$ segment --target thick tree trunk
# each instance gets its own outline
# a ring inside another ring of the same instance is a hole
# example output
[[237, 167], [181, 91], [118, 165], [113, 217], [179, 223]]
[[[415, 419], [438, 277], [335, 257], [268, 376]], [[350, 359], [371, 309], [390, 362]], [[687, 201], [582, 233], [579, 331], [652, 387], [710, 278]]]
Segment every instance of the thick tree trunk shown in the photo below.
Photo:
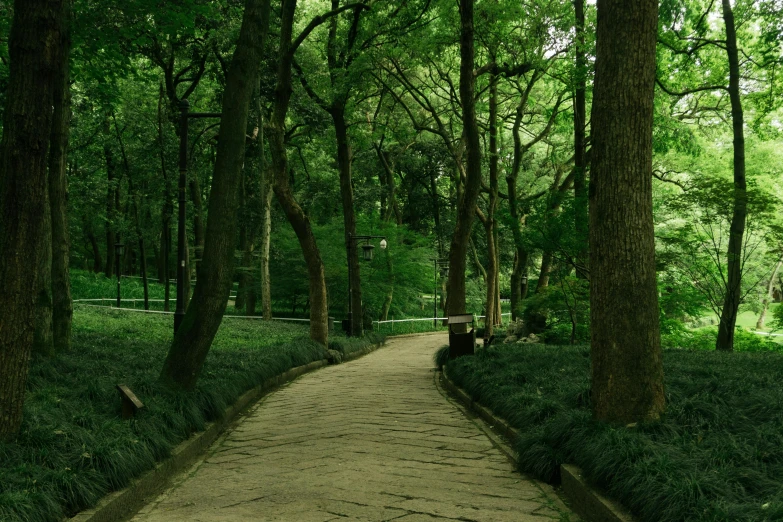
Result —
[[655, 266], [655, 251], [652, 206], [652, 134], [658, 4], [656, 0], [625, 1], [621, 0], [598, 0], [598, 17], [596, 68], [592, 115], [593, 149], [590, 188], [590, 227], [592, 400], [594, 416], [603, 421], [626, 423], [659, 419], [665, 407]]
[[295, 199], [289, 184], [287, 154], [284, 141], [285, 131], [285, 121], [292, 91], [291, 80], [291, 71], [294, 51], [291, 40], [294, 15], [296, 8], [296, 0], [282, 0], [279, 58], [273, 115], [269, 128], [269, 141], [274, 181], [274, 192], [298, 238], [307, 267], [309, 282], [310, 326], [310, 338], [328, 347], [328, 302], [324, 267], [309, 219]]
[[716, 349], [722, 351], [733, 351], [734, 334], [738, 310], [742, 296], [741, 284], [742, 272], [743, 240], [745, 229], [747, 213], [746, 173], [745, 160], [744, 119], [741, 101], [739, 63], [735, 22], [730, 0], [722, 0], [723, 14], [726, 30], [726, 48], [729, 64], [729, 93], [731, 104], [733, 139], [733, 168], [734, 178], [733, 209], [727, 255], [727, 266], [728, 278], [725, 297], [720, 319]]
[[481, 175], [481, 152], [479, 131], [476, 118], [475, 103], [474, 50], [473, 0], [460, 0], [460, 18], [461, 22], [460, 33], [460, 84], [459, 89], [463, 112], [463, 131], [466, 147], [466, 176], [465, 185], [458, 200], [456, 221], [449, 254], [448, 295], [447, 305], [449, 316], [466, 312], [466, 299], [465, 276], [467, 247], [475, 214], [475, 209], [480, 189]]
[[238, 192], [244, 158], [248, 114], [251, 98], [258, 81], [259, 70], [268, 23], [270, 0], [247, 0], [239, 38], [228, 73], [222, 107], [222, 121], [218, 138], [217, 154], [209, 203], [209, 211], [202, 263], [194, 297], [176, 334], [161, 373], [161, 380], [173, 388], [193, 389], [226, 309], [234, 272], [234, 254], [236, 245]]
[[71, 115], [70, 77], [69, 58], [71, 45], [70, 32], [70, 2], [64, 0], [63, 5], [62, 56], [53, 94], [53, 117], [49, 156], [49, 196], [51, 212], [52, 242], [52, 303], [53, 309], [52, 322], [53, 344], [57, 352], [70, 351], [73, 309], [69, 272], [69, 260], [70, 244], [67, 214], [67, 160]]
[[763, 302], [763, 307], [756, 324], [756, 329], [761, 330], [765, 327], [765, 319], [771, 297], [773, 292], [775, 279], [780, 268], [783, 263], [783, 258], [778, 260], [768, 283], [766, 293]]
[[585, 138], [586, 116], [586, 103], [585, 99], [587, 67], [584, 32], [585, 21], [584, 0], [574, 0], [576, 41], [575, 50], [576, 55], [574, 81], [575, 86], [573, 114], [574, 124], [574, 146], [575, 150], [574, 161], [575, 230], [579, 247], [576, 255], [577, 277], [587, 279], [587, 264], [588, 254], [587, 250], [588, 238], [588, 197], [586, 179], [586, 153]]
[[0, 145], [0, 250], [3, 254], [0, 258], [0, 330], [0, 440], [12, 439], [18, 432], [21, 424], [26, 380], [33, 340], [36, 294], [30, 290], [40, 287], [38, 268], [45, 248], [43, 201], [47, 203], [47, 157], [52, 122], [53, 90], [57, 81], [60, 62], [62, 1], [46, 0], [16, 0], [9, 40], [10, 71], [6, 94], [2, 141]]

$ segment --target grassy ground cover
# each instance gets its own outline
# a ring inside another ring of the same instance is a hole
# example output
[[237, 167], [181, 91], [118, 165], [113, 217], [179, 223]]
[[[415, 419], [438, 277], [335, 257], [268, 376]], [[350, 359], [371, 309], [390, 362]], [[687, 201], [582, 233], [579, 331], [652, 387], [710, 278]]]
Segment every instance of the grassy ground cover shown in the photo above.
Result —
[[463, 389], [522, 431], [517, 444], [521, 469], [549, 482], [558, 482], [560, 463], [575, 463], [583, 468], [587, 478], [627, 506], [642, 521], [762, 521], [783, 520], [783, 383], [780, 378], [783, 367], [783, 354], [776, 352], [735, 353], [729, 354], [702, 351], [666, 350], [664, 356], [668, 416], [662, 422], [646, 425], [612, 427], [591, 420], [589, 385], [589, 348], [534, 345], [501, 345], [446, 363], [449, 376]]
[[[73, 351], [50, 360], [34, 360], [31, 365], [21, 436], [13, 443], [0, 444], [0, 520], [7, 522], [58, 521], [92, 505], [109, 491], [118, 489], [168, 455], [174, 446], [216, 418], [245, 391], [286, 370], [326, 357], [323, 347], [306, 339], [307, 327], [295, 324], [238, 319], [225, 319], [209, 355], [196, 391], [190, 394], [170, 392], [158, 385], [157, 378], [172, 335], [172, 317], [107, 310], [77, 305], [75, 309]], [[114, 386], [121, 383], [128, 385], [147, 406], [135, 419], [124, 421], [120, 418], [120, 400]], [[339, 350], [345, 341], [337, 337], [334, 342]]]

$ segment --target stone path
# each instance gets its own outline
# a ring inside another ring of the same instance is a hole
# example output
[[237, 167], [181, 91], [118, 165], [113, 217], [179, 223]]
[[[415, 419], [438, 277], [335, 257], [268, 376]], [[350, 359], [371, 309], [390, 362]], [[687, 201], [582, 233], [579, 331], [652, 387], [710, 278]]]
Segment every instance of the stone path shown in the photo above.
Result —
[[444, 334], [393, 339], [387, 346], [355, 361], [325, 368], [304, 376], [260, 401], [234, 429], [223, 436], [204, 458], [167, 491], [135, 516], [135, 522], [304, 521], [352, 520], [410, 522], [444, 520], [479, 521], [529, 521], [576, 520], [547, 486], [536, 483], [518, 474], [481, 428], [439, 390], [434, 380], [432, 354], [448, 341]]

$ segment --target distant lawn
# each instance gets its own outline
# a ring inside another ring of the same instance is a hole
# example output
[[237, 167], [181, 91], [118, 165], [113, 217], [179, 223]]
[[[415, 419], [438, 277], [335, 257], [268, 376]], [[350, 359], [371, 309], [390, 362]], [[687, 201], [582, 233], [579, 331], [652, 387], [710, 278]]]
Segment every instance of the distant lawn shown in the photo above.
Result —
[[448, 375], [463, 389], [521, 431], [521, 438], [516, 443], [522, 470], [550, 482], [559, 482], [559, 464], [568, 462], [582, 466], [588, 479], [628, 506], [641, 522], [712, 521], [739, 522], [783, 520], [783, 354], [778, 352], [734, 353], [676, 350], [664, 350], [667, 408], [664, 422], [630, 427], [612, 427], [593, 421], [590, 413], [589, 350], [585, 347], [566, 347], [535, 345], [501, 345], [447, 363]]
[[[108, 492], [126, 486], [131, 479], [152, 468], [156, 462], [168, 456], [174, 446], [216, 418], [245, 391], [293, 367], [326, 357], [325, 349], [307, 338], [307, 325], [240, 319], [224, 319], [195, 392], [191, 394], [173, 393], [161, 387], [157, 379], [172, 336], [172, 316], [126, 312], [77, 305], [74, 310], [73, 351], [50, 360], [34, 360], [31, 366], [21, 435], [15, 443], [0, 444], [0, 519], [4, 522], [56, 522], [92, 505]], [[134, 420], [124, 421], [120, 418], [120, 400], [114, 386], [121, 383], [128, 385], [147, 406]], [[334, 336], [329, 348], [350, 352], [377, 340], [371, 337], [361, 341]]]

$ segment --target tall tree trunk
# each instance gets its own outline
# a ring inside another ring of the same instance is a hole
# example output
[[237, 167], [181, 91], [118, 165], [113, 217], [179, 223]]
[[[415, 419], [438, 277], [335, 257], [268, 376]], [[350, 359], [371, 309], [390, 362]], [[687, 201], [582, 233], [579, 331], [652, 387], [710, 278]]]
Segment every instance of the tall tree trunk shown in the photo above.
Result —
[[264, 123], [259, 98], [257, 107], [259, 118], [259, 165], [261, 205], [261, 221], [260, 225], [261, 233], [260, 247], [261, 251], [261, 269], [260, 276], [262, 304], [262, 312], [265, 320], [272, 320], [271, 284], [270, 271], [271, 219], [271, 208], [272, 198], [274, 194], [273, 189], [274, 180], [267, 166], [264, 145]]
[[655, 252], [652, 207], [652, 135], [658, 4], [657, 0], [598, 0], [598, 15], [596, 66], [592, 115], [593, 154], [589, 194], [590, 202], [590, 227], [592, 400], [594, 417], [604, 421], [626, 423], [659, 419], [665, 406], [655, 266]]
[[727, 266], [728, 278], [725, 298], [720, 318], [716, 349], [722, 351], [733, 351], [733, 345], [736, 321], [742, 293], [741, 287], [742, 269], [742, 249], [747, 213], [747, 203], [745, 157], [744, 122], [740, 88], [740, 73], [735, 22], [730, 0], [722, 0], [723, 14], [726, 30], [726, 48], [729, 64], [729, 92], [731, 107], [733, 138], [733, 170], [734, 176], [733, 209], [727, 255]]
[[247, 172], [243, 167], [242, 172], [242, 179], [240, 183], [239, 210], [240, 217], [239, 232], [239, 249], [242, 253], [241, 264], [239, 268], [239, 278], [237, 292], [234, 305], [236, 310], [241, 310], [245, 308], [246, 295], [251, 283], [249, 274], [251, 262], [251, 255], [250, 246], [248, 242], [248, 229], [250, 225], [248, 218], [247, 205]]
[[234, 272], [234, 254], [236, 245], [238, 192], [244, 158], [249, 106], [253, 92], [258, 83], [258, 76], [269, 19], [270, 0], [247, 0], [239, 38], [228, 73], [222, 107], [222, 121], [218, 137], [217, 154], [209, 203], [208, 219], [201, 270], [193, 299], [175, 336], [161, 373], [161, 380], [172, 387], [193, 390], [208, 352], [226, 309]]
[[588, 255], [587, 251], [588, 235], [588, 198], [586, 180], [586, 151], [585, 140], [586, 118], [586, 103], [585, 99], [587, 70], [584, 30], [585, 23], [584, 0], [574, 0], [576, 41], [575, 50], [576, 54], [574, 80], [575, 85], [573, 114], [574, 124], [574, 146], [575, 150], [574, 161], [574, 194], [575, 226], [578, 249], [576, 257], [576, 271], [577, 277], [586, 279], [588, 274], [586, 267]]
[[164, 201], [161, 213], [161, 272], [160, 276], [163, 280], [164, 286], [164, 311], [170, 311], [170, 277], [169, 273], [170, 265], [170, 257], [172, 245], [172, 234], [171, 225], [173, 214], [173, 199], [171, 179], [168, 175], [165, 154], [165, 146], [163, 130], [163, 107], [164, 91], [162, 83], [160, 87], [158, 105], [158, 119], [157, 124], [159, 153], [161, 165], [161, 170], [164, 181]]
[[[522, 143], [520, 133], [521, 125], [524, 114], [524, 103], [520, 103], [517, 108], [512, 129], [512, 133], [514, 152], [511, 172], [506, 178], [507, 185], [509, 210], [512, 220], [512, 232], [515, 248], [515, 263], [512, 278], [511, 308], [512, 320], [520, 318], [520, 305], [526, 294], [527, 285], [526, 280], [528, 265], [528, 253], [525, 247], [522, 231], [523, 218], [520, 214], [519, 204], [517, 198], [517, 182], [521, 166], [522, 157], [526, 149]], [[521, 282], [525, 277], [525, 283]]]
[[54, 350], [52, 324], [53, 307], [52, 302], [52, 231], [51, 214], [47, 187], [39, 204], [45, 209], [42, 213], [41, 235], [43, 243], [37, 268], [38, 274], [38, 286], [35, 292], [36, 297], [35, 314], [35, 327], [33, 339], [33, 353], [46, 357], [54, 356]]
[[67, 153], [69, 142], [71, 111], [70, 77], [69, 58], [71, 46], [70, 30], [71, 10], [70, 1], [63, 1], [63, 13], [62, 17], [63, 29], [61, 35], [62, 55], [53, 94], [53, 115], [49, 157], [49, 196], [51, 212], [52, 244], [52, 303], [53, 309], [52, 322], [53, 344], [56, 351], [69, 351], [71, 347], [71, 338], [73, 307], [69, 271], [69, 259], [70, 243], [67, 213]]
[[205, 243], [205, 238], [203, 214], [203, 202], [202, 198], [199, 178], [195, 171], [190, 171], [189, 190], [193, 207], [194, 254], [194, 258], [196, 277], [198, 279]]
[[766, 315], [774, 287], [775, 279], [780, 268], [783, 263], [783, 258], [778, 260], [778, 261], [770, 277], [764, 299], [763, 300], [763, 307], [756, 324], [756, 329], [761, 330], [764, 328]]
[[[495, 213], [498, 202], [498, 154], [497, 131], [497, 78], [493, 73], [489, 80], [489, 201], [486, 220], [484, 224], [487, 241], [487, 274], [485, 316], [485, 339], [489, 339], [494, 333], [494, 327], [497, 323], [498, 311], [497, 277], [498, 273], [498, 256], [495, 239], [496, 226], [495, 219]], [[494, 55], [491, 55], [490, 60], [494, 61]]]
[[102, 258], [98, 242], [96, 237], [92, 230], [90, 225], [85, 225], [87, 228], [85, 233], [89, 242], [91, 246], [93, 257], [93, 272], [97, 273], [103, 271]]
[[108, 183], [106, 198], [106, 239], [107, 247], [106, 254], [105, 273], [106, 277], [111, 278], [114, 276], [115, 268], [115, 245], [117, 242], [117, 237], [115, 231], [115, 222], [117, 218], [118, 210], [116, 203], [119, 183], [116, 177], [116, 168], [110, 144], [110, 128], [108, 118], [104, 124], [104, 154]]
[[448, 295], [447, 305], [449, 316], [466, 312], [466, 299], [465, 276], [467, 247], [475, 214], [475, 208], [479, 193], [481, 180], [481, 152], [479, 131], [476, 118], [475, 101], [473, 0], [460, 0], [460, 83], [459, 90], [463, 113], [462, 117], [466, 159], [466, 174], [465, 185], [458, 200], [456, 221], [449, 254]]
[[345, 117], [345, 101], [339, 100], [331, 106], [330, 113], [335, 129], [337, 145], [337, 161], [340, 179], [340, 187], [343, 212], [344, 236], [347, 254], [349, 284], [351, 291], [349, 296], [351, 315], [351, 335], [358, 336], [363, 335], [363, 313], [359, 255], [360, 245], [353, 239], [356, 235], [356, 217], [353, 205], [353, 195], [351, 161], [351, 149]]
[[47, 157], [52, 121], [53, 92], [61, 62], [62, 1], [49, 0], [16, 0], [9, 40], [10, 71], [6, 94], [2, 141], [0, 145], [0, 245], [0, 288], [4, 289], [0, 295], [0, 440], [12, 439], [18, 432], [21, 424], [26, 380], [33, 339], [36, 294], [29, 290], [39, 288], [38, 268], [48, 239], [43, 232], [45, 212], [41, 212], [43, 202], [47, 202]]
[[121, 132], [113, 115], [116, 135], [120, 149], [125, 173], [128, 181], [128, 187], [131, 211], [137, 239], [139, 251], [139, 257], [140, 275], [142, 279], [144, 303], [144, 309], [149, 311], [149, 288], [147, 274], [146, 252], [139, 212], [139, 205], [140, 195], [136, 192], [128, 159], [122, 138]]
[[308, 270], [310, 313], [310, 338], [328, 347], [328, 302], [324, 267], [309, 219], [295, 199], [288, 180], [288, 162], [284, 139], [285, 135], [285, 121], [292, 93], [291, 72], [294, 50], [292, 43], [292, 31], [296, 0], [283, 0], [282, 5], [281, 18], [279, 58], [272, 119], [269, 126], [269, 142], [274, 180], [274, 192], [298, 238]]

